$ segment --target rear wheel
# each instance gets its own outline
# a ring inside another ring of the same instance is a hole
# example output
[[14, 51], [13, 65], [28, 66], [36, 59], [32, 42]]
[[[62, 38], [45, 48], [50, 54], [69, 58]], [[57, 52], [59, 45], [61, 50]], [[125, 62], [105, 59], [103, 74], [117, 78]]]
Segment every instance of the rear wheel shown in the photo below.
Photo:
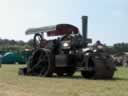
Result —
[[32, 75], [47, 76], [52, 76], [52, 75], [54, 68], [54, 61], [53, 56], [49, 50], [43, 49], [37, 49], [33, 54], [31, 58], [30, 57], [30, 61], [28, 65], [28, 73]]

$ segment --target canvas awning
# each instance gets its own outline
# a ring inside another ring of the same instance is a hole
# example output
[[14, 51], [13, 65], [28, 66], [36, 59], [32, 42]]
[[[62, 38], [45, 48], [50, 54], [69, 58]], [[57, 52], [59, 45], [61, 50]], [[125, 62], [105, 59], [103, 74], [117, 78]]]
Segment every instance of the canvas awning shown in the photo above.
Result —
[[26, 31], [26, 35], [39, 33], [46, 32], [48, 36], [57, 36], [67, 34], [72, 34], [70, 33], [77, 34], [79, 32], [78, 28], [73, 25], [69, 24], [59, 24], [57, 25], [49, 26], [37, 28], [33, 28], [29, 29]]

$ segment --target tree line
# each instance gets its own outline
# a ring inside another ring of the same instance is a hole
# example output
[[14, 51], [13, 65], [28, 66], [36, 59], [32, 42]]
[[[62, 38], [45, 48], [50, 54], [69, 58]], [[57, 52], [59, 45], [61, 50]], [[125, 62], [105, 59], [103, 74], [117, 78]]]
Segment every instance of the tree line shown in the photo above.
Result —
[[113, 44], [113, 46], [109, 46], [111, 53], [114, 54], [125, 52], [128, 52], [128, 43], [115, 43], [117, 44]]
[[31, 51], [33, 44], [33, 40], [29, 40], [28, 42], [25, 42], [21, 40], [20, 41], [5, 39], [0, 39], [0, 53], [8, 52], [9, 51], [18, 52], [22, 52], [26, 49], [30, 49]]
[[[31, 38], [29, 41], [25, 42], [21, 40], [20, 41], [5, 39], [1, 39], [0, 37], [0, 52], [8, 52], [9, 51], [22, 52], [26, 49], [30, 49], [30, 51], [33, 47], [33, 41]], [[117, 43], [115, 44], [111, 45], [113, 46], [108, 46], [109, 50], [110, 48], [110, 53], [114, 54], [124, 52], [128, 52], [128, 43]]]

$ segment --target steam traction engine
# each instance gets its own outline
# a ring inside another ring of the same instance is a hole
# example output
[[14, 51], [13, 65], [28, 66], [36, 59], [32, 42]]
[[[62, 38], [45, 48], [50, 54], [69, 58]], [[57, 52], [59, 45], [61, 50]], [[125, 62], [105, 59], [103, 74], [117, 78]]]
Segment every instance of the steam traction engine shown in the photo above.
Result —
[[[73, 75], [76, 71], [80, 71], [82, 76], [86, 78], [105, 79], [111, 79], [113, 76], [115, 69], [115, 65], [110, 55], [106, 52], [102, 50], [103, 48], [103, 46], [94, 46], [88, 47], [88, 43], [91, 43], [91, 39], [87, 39], [87, 24], [88, 18], [87, 16], [83, 16], [82, 19], [82, 36], [79, 32], [79, 29], [76, 27], [72, 25], [68, 24], [59, 24], [55, 26], [51, 26], [45, 27], [36, 28], [28, 29], [26, 32], [26, 34], [35, 34], [34, 37], [34, 49], [32, 55], [29, 60], [29, 62], [25, 68], [20, 68], [19, 70], [19, 74], [25, 75], [44, 76], [52, 76], [53, 73], [55, 73], [59, 76], [73, 76]], [[47, 36], [57, 36], [57, 39], [49, 40], [47, 40], [44, 38], [46, 33]]]

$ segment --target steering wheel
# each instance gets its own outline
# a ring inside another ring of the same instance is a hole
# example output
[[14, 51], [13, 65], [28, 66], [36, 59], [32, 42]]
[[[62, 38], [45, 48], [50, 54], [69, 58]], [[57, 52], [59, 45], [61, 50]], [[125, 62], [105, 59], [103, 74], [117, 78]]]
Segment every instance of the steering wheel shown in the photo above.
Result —
[[40, 48], [41, 48], [41, 45], [43, 44], [41, 44], [44, 39], [43, 38], [41, 34], [37, 33], [34, 35], [34, 37], [33, 41], [34, 39], [33, 46], [35, 49]]

